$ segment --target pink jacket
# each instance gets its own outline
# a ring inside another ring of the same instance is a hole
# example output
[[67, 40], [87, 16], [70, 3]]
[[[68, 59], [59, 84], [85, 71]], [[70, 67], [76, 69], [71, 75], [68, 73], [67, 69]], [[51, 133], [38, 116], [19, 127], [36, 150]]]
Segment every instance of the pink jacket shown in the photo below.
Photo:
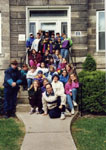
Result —
[[77, 82], [72, 82], [72, 83], [71, 85], [68, 81], [65, 85], [65, 92], [66, 94], [70, 94], [70, 90], [72, 90], [74, 88], [79, 88], [79, 83]]

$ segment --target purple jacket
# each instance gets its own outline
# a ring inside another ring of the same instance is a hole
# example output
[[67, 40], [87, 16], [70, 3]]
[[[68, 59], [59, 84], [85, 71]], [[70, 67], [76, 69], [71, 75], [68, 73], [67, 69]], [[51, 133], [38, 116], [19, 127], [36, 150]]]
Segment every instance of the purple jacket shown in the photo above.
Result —
[[68, 81], [65, 85], [65, 92], [66, 94], [70, 94], [70, 90], [72, 90], [74, 88], [79, 88], [79, 83], [77, 82], [72, 82], [72, 83], [71, 85]]

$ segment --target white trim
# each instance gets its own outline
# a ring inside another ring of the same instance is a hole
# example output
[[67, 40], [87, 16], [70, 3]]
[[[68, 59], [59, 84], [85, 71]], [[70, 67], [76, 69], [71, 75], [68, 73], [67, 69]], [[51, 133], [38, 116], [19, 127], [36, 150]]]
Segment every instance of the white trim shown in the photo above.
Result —
[[[72, 36], [71, 35], [71, 6], [27, 6], [26, 9], [26, 38], [28, 38], [29, 34], [28, 36], [29, 30], [29, 22], [34, 22], [34, 19], [36, 19], [36, 32], [40, 29], [40, 24], [44, 22], [51, 22], [55, 22], [58, 28], [58, 33], [59, 31], [61, 35], [61, 28], [59, 24], [61, 24], [61, 22], [67, 22], [67, 27], [68, 37]], [[34, 17], [30, 18], [29, 15], [29, 11], [32, 10], [67, 10], [67, 16], [59, 17], [52, 17], [52, 21], [50, 20], [51, 18], [49, 17]], [[39, 25], [39, 29], [38, 28]]]
[[2, 24], [1, 19], [1, 11], [0, 14], [0, 55], [2, 52], [2, 41], [1, 36], [2, 38], [1, 26], [1, 22]]
[[[104, 11], [97, 11], [96, 14], [96, 21], [97, 19], [96, 24], [96, 52], [105, 52], [105, 50], [99, 50], [99, 34], [98, 30], [99, 26], [98, 27], [99, 23], [99, 14], [100, 12], [104, 12], [105, 13]], [[105, 36], [105, 40], [106, 42], [106, 38]], [[105, 30], [105, 32], [106, 32], [106, 31]], [[106, 34], [105, 33], [105, 35], [106, 35]], [[106, 47], [105, 48], [106, 50]]]

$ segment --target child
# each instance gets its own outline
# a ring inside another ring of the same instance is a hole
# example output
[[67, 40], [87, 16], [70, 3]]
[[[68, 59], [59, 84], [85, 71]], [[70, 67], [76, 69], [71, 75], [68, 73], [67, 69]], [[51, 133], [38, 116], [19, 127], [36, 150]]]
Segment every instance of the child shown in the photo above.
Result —
[[46, 90], [46, 84], [50, 83], [49, 82], [48, 79], [45, 78], [43, 81], [43, 86], [41, 88], [43, 94]]
[[[58, 74], [54, 74], [52, 78], [52, 84], [51, 82], [53, 89], [54, 93], [60, 97], [61, 99], [61, 103], [62, 101], [61, 106], [64, 105], [65, 105], [66, 101], [66, 95], [64, 93], [64, 88], [63, 83], [59, 81], [59, 75]], [[66, 115], [64, 114], [63, 114], [64, 116]]]
[[37, 75], [36, 68], [35, 66], [32, 66], [30, 70], [28, 71], [27, 76], [26, 74], [28, 87], [29, 89], [31, 85], [35, 76]]
[[26, 64], [25, 63], [22, 67], [21, 74], [22, 82], [23, 90], [27, 90], [27, 82], [26, 75], [28, 71], [28, 65]]
[[67, 82], [68, 82], [69, 76], [66, 70], [64, 69], [62, 72], [61, 76], [60, 74], [60, 81], [63, 83], [64, 87]]
[[45, 75], [49, 82], [52, 82], [52, 77], [55, 72], [55, 69], [53, 65], [50, 65], [49, 68], [49, 73], [48, 71]]
[[72, 64], [66, 64], [66, 67], [65, 68], [67, 72], [69, 75], [73, 73], [73, 69], [71, 65]]
[[52, 55], [50, 55], [48, 50], [46, 50], [44, 56], [43, 55], [43, 60], [47, 66], [48, 62], [49, 64], [49, 60], [51, 56]]
[[37, 73], [39, 70], [43, 72], [43, 74], [46, 74], [48, 71], [48, 67], [47, 69], [44, 62], [41, 62], [40, 67], [37, 68]]
[[58, 49], [60, 53], [62, 47], [61, 40], [60, 36], [57, 40], [56, 44], [55, 45], [55, 49]]
[[37, 75], [35, 76], [34, 80], [38, 80], [40, 84], [40, 87], [44, 86], [43, 85], [43, 79], [46, 77], [43, 75], [43, 71], [41, 70], [39, 70]]
[[36, 113], [42, 113], [42, 102], [41, 101], [42, 95], [40, 87], [40, 84], [38, 80], [34, 80], [36, 81], [33, 81], [33, 83], [29, 89], [28, 91], [29, 97], [29, 102], [31, 106], [31, 109], [30, 114], [33, 114], [35, 111], [35, 107], [36, 109]]
[[76, 100], [77, 94], [77, 88], [79, 88], [79, 85], [77, 77], [74, 73], [72, 74], [70, 74], [69, 79], [65, 86], [65, 91], [67, 98], [67, 102], [69, 106], [70, 110], [71, 108], [71, 113], [74, 114], [74, 106], [77, 106]]
[[59, 64], [58, 69], [62, 70], [65, 69], [67, 62], [65, 58], [63, 58], [61, 63]]
[[62, 58], [59, 52], [59, 50], [56, 50], [55, 53], [54, 58], [54, 62], [56, 66], [57, 69], [60, 62], [61, 62]]
[[42, 61], [42, 57], [40, 53], [37, 53], [35, 49], [32, 49], [31, 54], [29, 56], [29, 64], [31, 67], [34, 66], [36, 67], [38, 63], [40, 63]]

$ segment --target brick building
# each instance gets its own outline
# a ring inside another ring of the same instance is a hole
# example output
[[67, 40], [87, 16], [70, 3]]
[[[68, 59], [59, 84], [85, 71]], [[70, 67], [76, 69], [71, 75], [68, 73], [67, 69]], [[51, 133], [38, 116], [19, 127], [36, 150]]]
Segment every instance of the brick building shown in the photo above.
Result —
[[[96, 60], [98, 69], [105, 69], [105, 29], [104, 0], [0, 0], [0, 73], [3, 77], [3, 71], [7, 68], [9, 64], [11, 59], [17, 59], [19, 63], [21, 58], [25, 55], [25, 40], [28, 36], [29, 32], [33, 32], [35, 34], [39, 29], [52, 31], [61, 33], [64, 32], [66, 33], [68, 37], [72, 37], [73, 42], [72, 53], [75, 59], [74, 61], [78, 62], [78, 68], [81, 69], [81, 64], [85, 59], [88, 52], [92, 54]], [[0, 80], [2, 81], [2, 77]]]

